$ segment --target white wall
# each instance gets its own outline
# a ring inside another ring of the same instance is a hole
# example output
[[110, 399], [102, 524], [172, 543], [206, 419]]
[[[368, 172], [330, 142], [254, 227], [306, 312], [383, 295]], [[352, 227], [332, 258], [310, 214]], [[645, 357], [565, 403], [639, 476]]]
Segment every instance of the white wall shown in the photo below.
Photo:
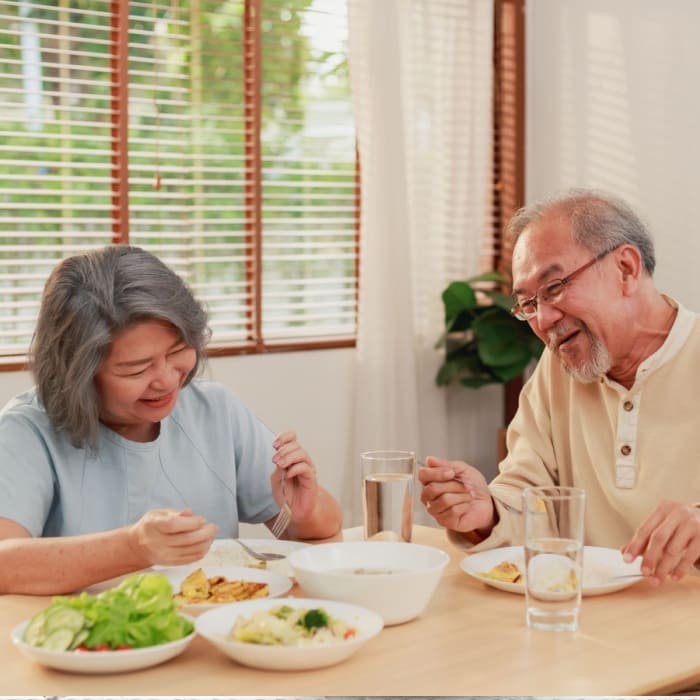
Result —
[[657, 249], [657, 286], [692, 308], [700, 309], [700, 276], [696, 273], [700, 252], [696, 211], [699, 185], [698, 166], [700, 159], [700, 93], [697, 88], [700, 65], [700, 1], [684, 0], [527, 0], [527, 200], [531, 201], [570, 186], [592, 186], [613, 191], [634, 206], [651, 227]]

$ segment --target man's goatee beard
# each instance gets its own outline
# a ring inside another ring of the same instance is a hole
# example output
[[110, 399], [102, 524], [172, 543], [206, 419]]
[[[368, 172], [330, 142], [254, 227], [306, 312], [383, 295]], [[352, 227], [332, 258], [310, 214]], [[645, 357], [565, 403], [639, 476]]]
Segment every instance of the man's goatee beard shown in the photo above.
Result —
[[605, 346], [586, 326], [582, 326], [581, 331], [589, 340], [591, 349], [591, 358], [587, 361], [581, 361], [576, 365], [572, 366], [564, 362], [557, 348], [553, 350], [567, 372], [577, 380], [583, 383], [590, 383], [595, 382], [606, 375], [610, 369], [611, 365], [611, 361], [609, 353]]

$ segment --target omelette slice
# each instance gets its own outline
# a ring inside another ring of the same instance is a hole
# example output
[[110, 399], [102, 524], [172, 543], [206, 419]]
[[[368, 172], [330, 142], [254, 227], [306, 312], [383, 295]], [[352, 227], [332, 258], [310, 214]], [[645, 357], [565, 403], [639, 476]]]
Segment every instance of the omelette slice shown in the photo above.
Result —
[[507, 583], [517, 583], [521, 581], [522, 575], [517, 565], [506, 560], [499, 563], [486, 572], [479, 572], [479, 576]]
[[202, 568], [198, 568], [186, 577], [181, 584], [181, 589], [178, 597], [191, 602], [199, 601], [208, 599], [210, 595], [210, 584]]

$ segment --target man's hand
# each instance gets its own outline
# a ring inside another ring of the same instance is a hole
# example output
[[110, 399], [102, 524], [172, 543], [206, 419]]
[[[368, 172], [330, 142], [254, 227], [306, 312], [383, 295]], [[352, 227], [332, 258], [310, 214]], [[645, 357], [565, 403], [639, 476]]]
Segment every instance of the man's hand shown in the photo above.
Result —
[[494, 507], [486, 480], [477, 469], [463, 462], [428, 457], [423, 468], [419, 469], [418, 476], [423, 486], [420, 498], [428, 511], [440, 525], [452, 530], [464, 533], [477, 530], [482, 537], [486, 537], [494, 525]]
[[662, 501], [652, 513], [638, 528], [631, 541], [620, 549], [626, 562], [632, 562], [639, 554], [643, 557], [641, 567], [642, 574], [651, 577], [656, 586], [662, 583], [670, 576], [674, 581], [682, 578], [700, 557], [700, 509], [671, 501]]

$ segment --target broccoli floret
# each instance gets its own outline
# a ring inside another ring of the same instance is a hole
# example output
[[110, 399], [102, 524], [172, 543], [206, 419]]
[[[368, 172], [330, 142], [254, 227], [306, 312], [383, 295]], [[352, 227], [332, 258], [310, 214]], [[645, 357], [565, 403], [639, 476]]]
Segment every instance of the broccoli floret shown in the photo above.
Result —
[[321, 609], [310, 609], [299, 622], [308, 630], [316, 628], [329, 627], [329, 619], [327, 614]]

